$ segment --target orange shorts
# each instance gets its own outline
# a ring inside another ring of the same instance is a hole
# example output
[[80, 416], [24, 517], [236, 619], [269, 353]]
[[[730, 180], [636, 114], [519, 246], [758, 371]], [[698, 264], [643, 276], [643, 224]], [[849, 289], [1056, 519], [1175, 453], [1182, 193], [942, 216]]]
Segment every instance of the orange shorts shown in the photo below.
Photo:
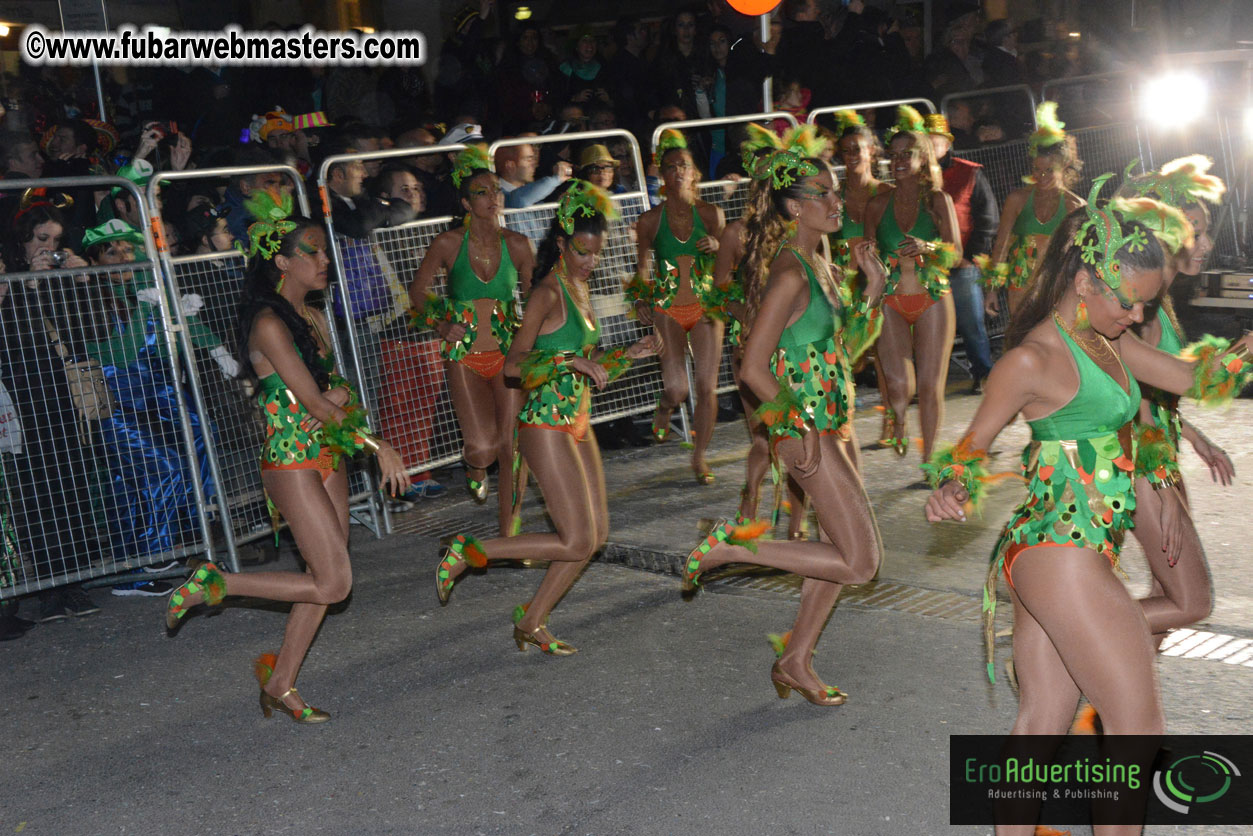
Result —
[[489, 351], [469, 352], [458, 362], [465, 366], [477, 375], [485, 379], [491, 379], [502, 373], [505, 361], [505, 356], [499, 349]]
[[590, 412], [586, 410], [581, 410], [572, 422], [556, 424], [522, 422], [522, 426], [554, 431], [565, 432], [571, 435], [577, 443], [587, 439], [590, 426]]
[[[1092, 549], [1086, 544], [1081, 545], [1077, 544], [1040, 543], [1038, 544], [1012, 544], [1007, 548], [1004, 560], [1004, 572], [1007, 584], [1014, 589], [1011, 573], [1011, 566], [1014, 560], [1025, 551], [1029, 549], [1045, 547], [1076, 548]], [[1116, 569], [1118, 565], [1117, 558], [1106, 554], [1112, 569]]]
[[916, 294], [894, 294], [887, 296], [884, 300], [884, 304], [897, 312], [905, 320], [908, 325], [913, 326], [927, 309], [937, 302], [929, 293], [924, 292]]
[[705, 316], [705, 309], [700, 302], [683, 305], [672, 305], [667, 310], [659, 307], [654, 309], [655, 313], [667, 315], [677, 322], [685, 332], [690, 332]]

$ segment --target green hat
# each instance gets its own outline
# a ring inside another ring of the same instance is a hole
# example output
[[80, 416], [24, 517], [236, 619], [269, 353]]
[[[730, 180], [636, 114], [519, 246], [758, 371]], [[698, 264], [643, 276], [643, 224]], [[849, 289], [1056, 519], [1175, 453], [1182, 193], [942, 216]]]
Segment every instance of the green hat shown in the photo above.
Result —
[[[141, 158], [132, 160], [118, 169], [115, 175], [134, 182], [141, 190], [147, 186], [155, 170], [151, 163]], [[122, 191], [122, 187], [114, 186], [110, 194], [115, 196]]]
[[144, 235], [127, 223], [119, 219], [113, 219], [86, 231], [82, 243], [82, 247], [85, 251], [96, 245], [116, 241], [128, 241], [141, 250], [145, 246]]

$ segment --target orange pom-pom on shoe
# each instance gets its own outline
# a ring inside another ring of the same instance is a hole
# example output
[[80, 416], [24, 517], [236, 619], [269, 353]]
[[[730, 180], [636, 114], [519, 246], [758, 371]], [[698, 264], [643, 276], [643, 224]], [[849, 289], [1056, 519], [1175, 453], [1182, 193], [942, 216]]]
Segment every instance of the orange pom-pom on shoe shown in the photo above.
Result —
[[254, 660], [254, 674], [261, 685], [264, 686], [272, 675], [278, 659], [274, 653], [265, 653]]

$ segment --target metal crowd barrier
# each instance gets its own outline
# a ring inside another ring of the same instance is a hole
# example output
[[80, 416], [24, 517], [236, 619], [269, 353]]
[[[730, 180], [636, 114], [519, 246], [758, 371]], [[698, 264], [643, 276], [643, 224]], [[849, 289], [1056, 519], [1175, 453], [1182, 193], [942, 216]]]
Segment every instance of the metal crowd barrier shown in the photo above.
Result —
[[892, 108], [902, 105], [922, 105], [928, 113], [936, 113], [937, 109], [933, 102], [925, 98], [906, 98], [898, 99], [856, 103], [847, 105], [839, 105], [816, 108], [810, 111], [806, 120], [811, 124], [818, 124], [818, 119], [824, 116], [828, 116], [843, 110], [852, 110], [858, 112], [871, 111], [883, 108]]
[[[183, 361], [174, 337], [172, 290], [148, 254], [156, 251], [142, 195], [132, 182], [115, 176], [4, 181], [3, 192], [14, 197], [27, 188], [82, 191], [78, 197], [90, 200], [93, 191], [119, 188], [130, 193], [139, 212], [145, 249], [133, 263], [0, 274], [0, 379], [5, 391], [0, 407], [0, 459], [3, 463], [0, 514], [4, 543], [0, 558], [0, 598], [15, 597], [42, 589], [112, 575], [190, 555], [213, 555], [206, 499], [216, 495], [216, 485], [198, 451], [209, 446], [198, 440], [208, 422], [190, 408], [183, 391]], [[77, 249], [78, 242], [63, 241], [63, 249]]]
[[[974, 103], [980, 103], [999, 118], [1017, 116], [1021, 118], [1015, 124], [1001, 124], [1006, 137], [1018, 138], [1035, 130], [1037, 126], [1035, 112], [1037, 99], [1030, 86], [1025, 84], [1018, 84], [998, 87], [956, 92], [942, 97], [940, 108], [946, 117], [950, 117], [950, 103], [956, 101], [970, 101]], [[1014, 99], [1020, 95], [1026, 100], [1015, 105]], [[1016, 107], [1020, 109], [1017, 115], [1013, 112]]]

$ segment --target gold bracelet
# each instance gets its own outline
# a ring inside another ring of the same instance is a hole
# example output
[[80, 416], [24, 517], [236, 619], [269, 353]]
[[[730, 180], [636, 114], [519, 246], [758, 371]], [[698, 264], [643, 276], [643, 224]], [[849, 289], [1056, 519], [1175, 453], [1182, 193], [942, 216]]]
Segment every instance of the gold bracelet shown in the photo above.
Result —
[[363, 448], [370, 451], [372, 454], [376, 454], [380, 451], [382, 440], [379, 438], [363, 431], [358, 433], [361, 439]]

